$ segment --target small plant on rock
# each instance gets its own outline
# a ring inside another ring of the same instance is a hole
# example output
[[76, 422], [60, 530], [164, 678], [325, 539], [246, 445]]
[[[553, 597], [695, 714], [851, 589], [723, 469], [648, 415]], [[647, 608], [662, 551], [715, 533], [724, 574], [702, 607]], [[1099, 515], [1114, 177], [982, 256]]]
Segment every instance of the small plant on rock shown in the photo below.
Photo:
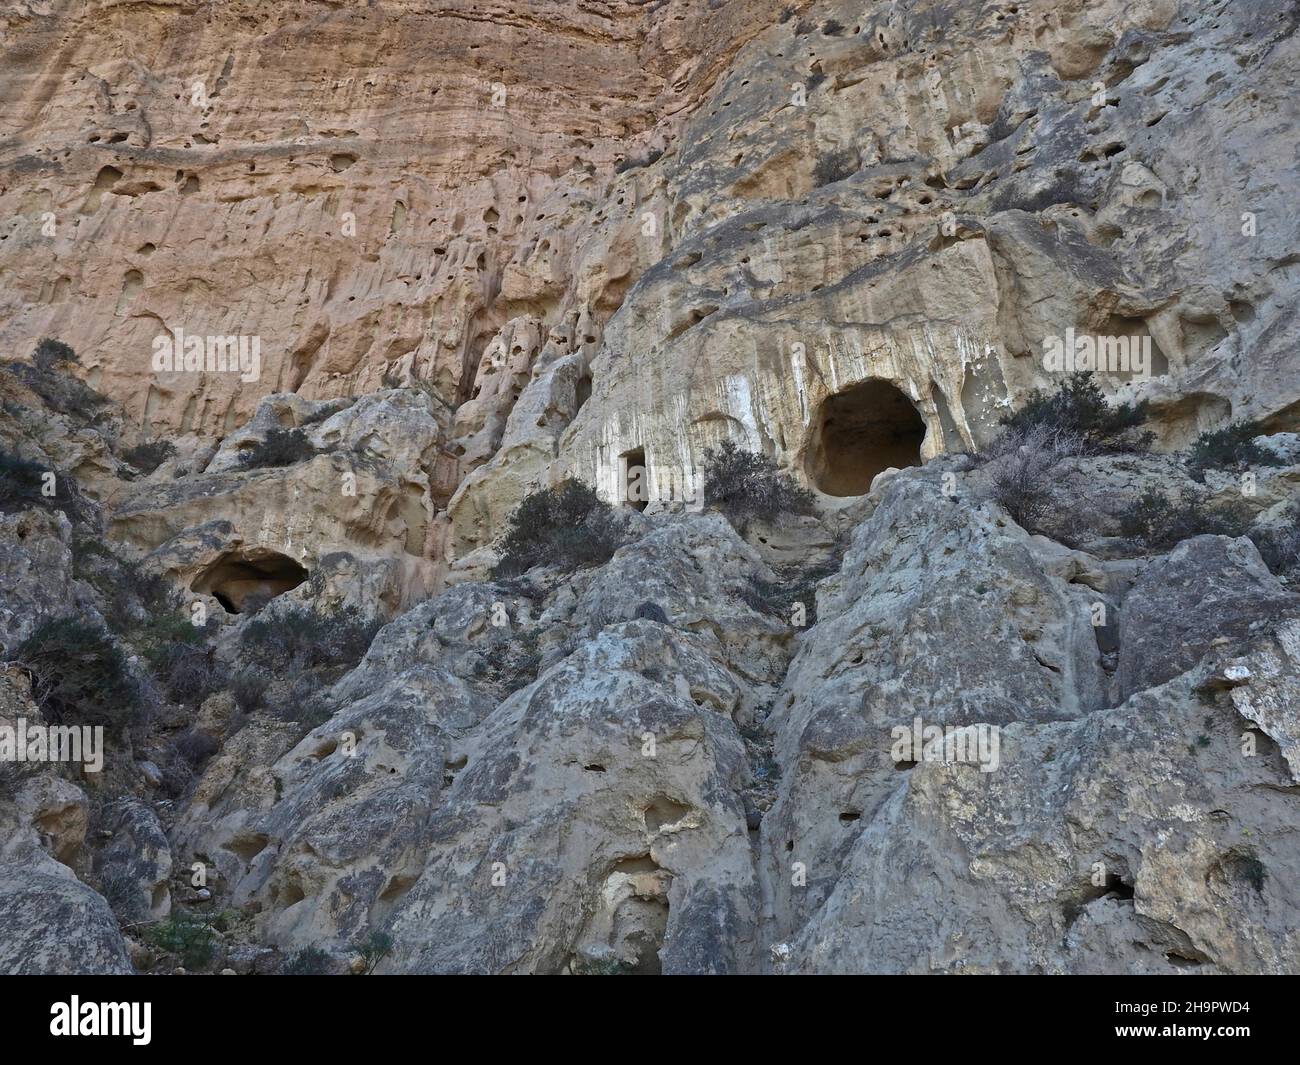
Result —
[[1284, 459], [1255, 443], [1254, 438], [1264, 434], [1258, 422], [1238, 420], [1221, 429], [1201, 433], [1191, 447], [1187, 459], [1188, 472], [1197, 481], [1204, 482], [1206, 470], [1213, 469], [1239, 472], [1251, 467], [1284, 465]]
[[705, 504], [721, 511], [738, 531], [744, 534], [753, 520], [770, 522], [785, 514], [807, 515], [815, 512], [815, 496], [778, 469], [771, 459], [764, 454], [743, 450], [730, 440], [724, 440], [717, 449], [707, 449], [702, 458], [705, 476]]
[[155, 948], [177, 957], [186, 969], [201, 969], [211, 961], [214, 953], [214, 931], [206, 922], [189, 914], [178, 911], [165, 920], [146, 928], [144, 933], [146, 941]]
[[45, 372], [53, 371], [58, 365], [79, 362], [78, 356], [70, 345], [52, 338], [47, 337], [40, 340], [32, 355], [32, 361], [38, 370]]
[[316, 448], [301, 428], [273, 428], [267, 434], [266, 438], [240, 454], [240, 465], [246, 469], [287, 467], [309, 459], [316, 454]]
[[851, 149], [846, 148], [828, 151], [819, 156], [813, 172], [814, 187], [825, 186], [845, 179], [856, 173], [859, 168], [858, 155]]
[[47, 407], [59, 413], [80, 421], [93, 421], [108, 403], [108, 399], [73, 376], [63, 371], [64, 367], [79, 363], [76, 354], [70, 346], [50, 338], [44, 338], [33, 352], [31, 365], [16, 363], [8, 367], [9, 372], [40, 397]]
[[122, 457], [127, 463], [144, 474], [152, 474], [164, 461], [176, 454], [176, 448], [170, 441], [157, 440], [144, 442], [123, 452]]
[[394, 945], [392, 937], [384, 932], [375, 931], [357, 944], [357, 948], [363, 959], [363, 975], [369, 975], [373, 974], [378, 965], [391, 953]]
[[1203, 497], [1189, 494], [1179, 498], [1170, 498], [1156, 488], [1148, 488], [1135, 502], [1120, 515], [1120, 529], [1124, 536], [1154, 549], [1168, 549], [1191, 537], [1210, 534], [1235, 537], [1245, 535], [1250, 523], [1250, 514], [1239, 504], [1213, 506]]
[[[10, 513], [34, 507], [63, 510], [70, 521], [82, 521], [88, 516], [89, 510], [74, 480], [68, 476], [0, 449], [0, 513]], [[53, 495], [44, 494], [47, 483], [53, 487]]]
[[593, 488], [571, 478], [553, 487], [542, 489], [527, 495], [511, 514], [497, 563], [492, 574], [495, 579], [517, 576], [538, 565], [555, 565], [567, 572], [583, 566], [607, 562], [622, 543], [623, 534], [613, 507], [600, 500]]
[[1053, 491], [1057, 480], [1055, 469], [1060, 462], [1084, 451], [1086, 445], [1079, 431], [1040, 424], [1010, 427], [997, 442], [991, 472], [991, 496], [1022, 528], [1032, 533], [1040, 532], [1056, 505]]
[[320, 948], [312, 947], [306, 947], [295, 952], [287, 958], [280, 968], [280, 975], [328, 975], [331, 967], [331, 959], [329, 954]]
[[343, 607], [332, 613], [324, 613], [305, 606], [275, 614], [262, 613], [248, 622], [241, 633], [241, 648], [252, 661], [273, 673], [320, 667], [354, 667], [366, 653], [381, 624], [377, 619], [364, 617], [355, 607]]
[[54, 723], [99, 726], [120, 732], [135, 721], [141, 688], [130, 672], [125, 655], [106, 630], [97, 625], [73, 616], [43, 622], [15, 651], [14, 657], [33, 677], [33, 693], [43, 713]]
[[1035, 428], [1077, 434], [1087, 452], [1101, 453], [1140, 449], [1149, 445], [1153, 438], [1151, 433], [1138, 431], [1148, 416], [1146, 402], [1111, 405], [1088, 371], [1071, 374], [1055, 392], [1035, 391], [1018, 411], [1002, 418], [1001, 423], [1010, 431], [1027, 432]]

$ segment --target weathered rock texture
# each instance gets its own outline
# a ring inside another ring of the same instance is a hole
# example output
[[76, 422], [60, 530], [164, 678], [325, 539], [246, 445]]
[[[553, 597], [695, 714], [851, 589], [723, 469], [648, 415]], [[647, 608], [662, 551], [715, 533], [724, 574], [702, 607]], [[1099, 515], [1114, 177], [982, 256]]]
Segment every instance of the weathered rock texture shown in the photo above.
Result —
[[[0, 367], [0, 723], [42, 719], [27, 669], [7, 664], [38, 626], [70, 615], [108, 627], [140, 689], [140, 719], [116, 733], [102, 779], [70, 766], [0, 767], [0, 971], [118, 972], [176, 964], [154, 930], [188, 918], [211, 923], [211, 967], [267, 973], [317, 947], [335, 972], [363, 968], [362, 945], [391, 936], [378, 972], [767, 972], [1300, 973], [1300, 510], [1296, 106], [1298, 11], [1285, 0], [921, 0], [783, 5], [776, 0], [532, 3], [94, 4], [31, 0], [0, 13], [0, 356], [25, 361], [44, 334], [73, 344], [80, 368]], [[491, 577], [506, 520], [527, 492], [572, 474], [618, 504], [623, 462], [680, 491], [709, 482], [704, 454], [725, 439], [765, 455], [814, 493], [813, 513], [742, 528], [672, 498], [615, 512], [624, 545], [604, 564]], [[1046, 342], [1069, 331], [1149, 342], [1152, 375], [1099, 374], [1112, 401], [1145, 400], [1156, 451], [1070, 454], [1053, 465], [1042, 520], [1018, 525], [997, 486], [1020, 452], [988, 450], [1003, 416], [1061, 379], [1043, 363]], [[259, 676], [249, 659], [319, 616], [374, 619], [378, 633], [350, 659]], [[154, 370], [155, 336], [257, 336], [261, 375]], [[1236, 527], [1158, 541], [1129, 530], [1138, 500], [1151, 491], [1199, 508], [1236, 508]], [[1235, 418], [1254, 418], [1270, 463], [1196, 471], [1179, 449]], [[947, 728], [985, 758], [897, 746], [921, 725]], [[174, 625], [149, 577], [163, 579], [204, 635]], [[281, 466], [258, 459], [286, 431], [301, 453]], [[175, 446], [154, 468], [131, 448], [149, 439]], [[32, 470], [54, 473], [64, 495], [40, 496]], [[75, 374], [108, 397], [99, 404], [59, 374]]]

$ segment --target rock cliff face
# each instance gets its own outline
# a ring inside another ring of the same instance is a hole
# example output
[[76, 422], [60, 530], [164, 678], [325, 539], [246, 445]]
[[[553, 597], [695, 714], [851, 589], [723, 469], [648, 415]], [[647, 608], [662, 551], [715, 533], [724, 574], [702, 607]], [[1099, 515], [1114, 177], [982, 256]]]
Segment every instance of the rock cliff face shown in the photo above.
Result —
[[[736, 1], [161, 4], [23, 0], [0, 20], [0, 730], [0, 747], [21, 728], [104, 725], [104, 767], [0, 759], [0, 971], [757, 972], [1300, 973], [1300, 342], [1294, 136], [1300, 14], [1285, 0], [879, 0], [869, 4]], [[570, 477], [597, 491], [581, 510], [540, 507]], [[765, 457], [766, 470], [728, 464], [724, 443]], [[519, 538], [546, 548], [511, 568]], [[638, 470], [655, 490], [628, 498]]]

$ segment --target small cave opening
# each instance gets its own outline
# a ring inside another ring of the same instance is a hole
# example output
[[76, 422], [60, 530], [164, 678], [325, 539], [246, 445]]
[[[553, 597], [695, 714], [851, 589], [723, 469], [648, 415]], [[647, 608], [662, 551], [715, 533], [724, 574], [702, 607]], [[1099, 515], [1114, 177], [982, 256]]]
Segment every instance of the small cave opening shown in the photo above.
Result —
[[649, 504], [648, 477], [644, 448], [635, 448], [620, 454], [620, 474], [619, 497], [624, 504], [639, 511], [644, 511]]
[[874, 477], [884, 469], [919, 465], [921, 447], [926, 435], [925, 423], [907, 396], [888, 381], [872, 378], [829, 396], [822, 404], [813, 423], [812, 434], [805, 453], [805, 471], [812, 484], [823, 493], [834, 496], [858, 496], [868, 493]]
[[592, 379], [590, 374], [584, 374], [578, 378], [575, 384], [575, 414], [582, 408], [591, 397], [592, 393]]
[[265, 549], [227, 551], [206, 568], [191, 584], [191, 591], [212, 594], [228, 613], [239, 614], [255, 604], [261, 605], [273, 598], [302, 584], [310, 575], [303, 566], [288, 556]]

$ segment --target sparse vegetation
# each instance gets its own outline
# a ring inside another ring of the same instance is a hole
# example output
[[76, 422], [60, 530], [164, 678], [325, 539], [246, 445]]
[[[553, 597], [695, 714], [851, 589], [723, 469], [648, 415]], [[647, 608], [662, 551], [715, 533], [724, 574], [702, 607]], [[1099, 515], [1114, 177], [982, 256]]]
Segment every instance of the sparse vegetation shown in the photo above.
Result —
[[846, 179], [856, 173], [859, 168], [858, 155], [851, 149], [845, 148], [828, 151], [819, 156], [813, 172], [814, 187], [820, 187]]
[[164, 461], [176, 454], [176, 448], [170, 441], [156, 440], [144, 442], [123, 452], [122, 457], [126, 462], [144, 474], [152, 474]]
[[492, 572], [494, 578], [517, 576], [538, 565], [555, 565], [568, 572], [583, 566], [606, 562], [622, 544], [623, 534], [613, 508], [599, 499], [594, 489], [572, 478], [552, 487], [539, 490], [525, 497], [510, 516], [507, 530], [500, 547], [499, 560]]
[[247, 714], [254, 713], [264, 705], [265, 697], [271, 683], [270, 675], [255, 669], [244, 669], [236, 672], [231, 676], [228, 686], [239, 710]]
[[[34, 507], [62, 510], [72, 522], [84, 520], [90, 511], [73, 478], [0, 449], [0, 513], [11, 513]], [[53, 495], [45, 495], [46, 484], [52, 485]]]
[[137, 720], [141, 688], [131, 673], [124, 653], [105, 629], [76, 617], [69, 616], [42, 623], [15, 651], [14, 657], [33, 677], [33, 693], [43, 713], [51, 721], [62, 724], [101, 726], [119, 733]]
[[484, 651], [475, 666], [476, 675], [504, 688], [507, 692], [511, 692], [532, 682], [536, 677], [542, 657], [538, 645], [539, 629], [525, 628], [507, 638], [499, 640]]
[[1120, 515], [1120, 528], [1123, 535], [1149, 548], [1168, 549], [1191, 537], [1208, 534], [1230, 536], [1244, 536], [1250, 526], [1250, 514], [1239, 504], [1212, 505], [1202, 496], [1188, 495], [1173, 499], [1156, 488], [1148, 488], [1135, 502]]
[[194, 916], [178, 911], [163, 921], [147, 927], [144, 931], [145, 940], [155, 948], [178, 958], [185, 969], [200, 969], [208, 965], [214, 954], [214, 931], [206, 922]]
[[778, 617], [787, 624], [792, 624], [797, 604], [803, 604], [803, 619], [806, 626], [815, 625], [817, 620], [816, 587], [819, 582], [839, 570], [842, 561], [837, 555], [822, 563], [809, 566], [793, 566], [777, 572], [775, 581], [770, 581], [757, 577], [751, 579], [747, 588], [740, 595], [754, 611]]
[[1193, 479], [1204, 483], [1206, 470], [1212, 469], [1239, 472], [1253, 467], [1284, 465], [1284, 459], [1255, 443], [1253, 439], [1265, 433], [1257, 422], [1238, 420], [1221, 429], [1201, 433], [1191, 447], [1187, 457], [1188, 470]]
[[47, 407], [63, 415], [82, 421], [93, 421], [108, 403], [108, 399], [61, 369], [66, 366], [79, 363], [76, 353], [70, 346], [50, 338], [43, 338], [33, 353], [31, 364], [15, 363], [8, 365], [7, 370], [27, 387], [38, 395]]
[[991, 496], [1023, 528], [1032, 533], [1041, 532], [1045, 522], [1056, 506], [1053, 491], [1056, 482], [1055, 469], [1063, 459], [1083, 453], [1086, 446], [1079, 431], [1040, 424], [1010, 427], [998, 441], [993, 453], [996, 462], [991, 471]]
[[241, 633], [241, 648], [251, 661], [275, 674], [321, 667], [354, 667], [365, 654], [382, 623], [376, 619], [364, 617], [355, 607], [341, 608], [330, 614], [304, 607], [298, 608], [270, 615], [263, 613], [248, 622]]
[[268, 431], [266, 438], [240, 454], [240, 462], [243, 469], [273, 468], [287, 467], [309, 459], [317, 453], [315, 447], [301, 428], [275, 428]]
[[391, 936], [386, 933], [375, 931], [356, 945], [364, 962], [363, 975], [372, 975], [378, 966], [392, 951], [394, 944]]
[[1035, 391], [1018, 411], [1000, 420], [1010, 433], [1026, 433], [1037, 428], [1077, 435], [1085, 453], [1104, 453], [1145, 449], [1153, 439], [1152, 433], [1139, 431], [1147, 416], [1147, 403], [1110, 405], [1089, 371], [1071, 374], [1055, 392]]
[[50, 372], [60, 365], [80, 362], [72, 346], [52, 338], [46, 337], [39, 341], [33, 353], [32, 358], [33, 365], [42, 372]]
[[753, 520], [770, 522], [785, 514], [806, 515], [815, 512], [815, 496], [778, 469], [771, 459], [764, 454], [743, 450], [729, 440], [724, 440], [717, 449], [707, 449], [702, 459], [705, 475], [705, 504], [721, 511], [742, 535]]
[[295, 952], [287, 958], [280, 968], [280, 975], [328, 975], [331, 967], [331, 958], [324, 950], [314, 947], [305, 947]]

